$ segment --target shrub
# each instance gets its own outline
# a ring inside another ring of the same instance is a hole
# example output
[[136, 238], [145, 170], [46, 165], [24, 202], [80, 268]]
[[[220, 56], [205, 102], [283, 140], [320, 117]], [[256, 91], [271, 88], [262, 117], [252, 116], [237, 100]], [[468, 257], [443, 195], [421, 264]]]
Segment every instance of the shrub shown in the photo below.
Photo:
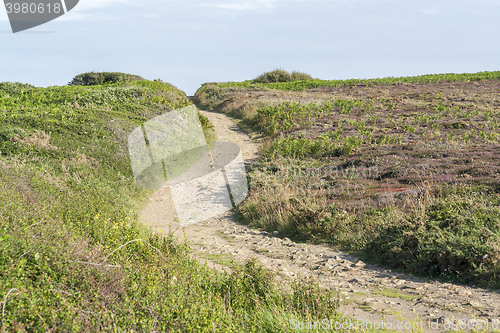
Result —
[[305, 73], [294, 71], [290, 73], [282, 69], [275, 69], [272, 71], [266, 72], [257, 77], [254, 81], [258, 83], [271, 83], [284, 82], [304, 80], [312, 80], [311, 76]]
[[95, 85], [110, 84], [120, 82], [132, 81], [136, 81], [143, 80], [143, 78], [139, 76], [135, 75], [116, 72], [88, 72], [90, 73], [85, 73], [75, 76], [69, 84], [70, 85], [92, 86]]
[[493, 286], [498, 285], [497, 275], [500, 269], [500, 253], [498, 245], [500, 233], [498, 202], [498, 195], [471, 189], [460, 189], [454, 194], [449, 194], [437, 200], [434, 204], [430, 205], [423, 216], [413, 215], [391, 224], [381, 232], [367, 246], [367, 252], [375, 254], [387, 262], [397, 267], [406, 268], [416, 273], [455, 279], [464, 282], [482, 282]]
[[313, 78], [308, 74], [301, 72], [296, 71], [292, 71], [291, 76], [292, 80], [290, 81], [297, 81], [312, 80]]

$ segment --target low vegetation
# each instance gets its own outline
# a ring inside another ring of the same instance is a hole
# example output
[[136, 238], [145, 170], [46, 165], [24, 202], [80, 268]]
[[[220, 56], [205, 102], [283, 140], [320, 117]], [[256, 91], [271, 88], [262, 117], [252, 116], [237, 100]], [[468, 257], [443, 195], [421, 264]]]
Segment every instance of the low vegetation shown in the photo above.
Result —
[[[128, 133], [153, 117], [190, 104], [184, 93], [161, 81], [127, 80], [104, 81], [95, 76], [84, 84], [61, 87], [37, 88], [27, 84], [0, 83], [0, 291], [2, 302], [2, 332], [153, 332], [157, 331], [182, 332], [290, 332], [290, 319], [304, 321], [319, 318], [336, 318], [337, 298], [335, 294], [320, 290], [312, 282], [300, 281], [287, 290], [276, 287], [271, 274], [252, 261], [242, 266], [234, 265], [232, 274], [214, 272], [190, 259], [188, 245], [176, 243], [171, 234], [155, 234], [137, 222], [137, 212], [150, 192], [135, 186], [129, 160], [127, 146]], [[210, 130], [209, 120], [201, 118], [206, 131]]]
[[193, 98], [200, 107], [220, 111], [241, 119], [241, 124], [251, 131], [259, 132], [265, 136], [262, 152], [263, 161], [249, 169], [251, 194], [240, 207], [242, 217], [254, 226], [270, 230], [281, 230], [283, 235], [297, 239], [330, 243], [362, 254], [368, 259], [428, 276], [499, 287], [500, 259], [499, 161], [500, 85], [500, 72], [484, 72], [472, 74], [450, 74], [368, 80], [323, 81], [315, 80], [278, 83], [258, 83], [253, 81], [204, 84]]
[[[239, 82], [213, 83], [202, 85], [201, 91], [211, 85], [215, 84], [222, 88], [230, 87], [237, 88], [265, 88], [286, 91], [302, 91], [313, 90], [317, 92], [327, 91], [331, 88], [350, 87], [367, 87], [394, 84], [424, 84], [442, 82], [474, 82], [488, 80], [495, 80], [500, 79], [500, 71], [487, 72], [456, 74], [451, 73], [447, 74], [435, 74], [407, 77], [391, 77], [375, 79], [359, 79], [337, 80], [327, 80], [313, 79], [305, 73], [294, 72], [300, 74], [297, 78], [280, 81], [267, 79], [264, 78], [270, 78], [281, 77], [281, 75], [277, 75], [272, 72], [269, 74], [265, 73], [256, 79]], [[282, 70], [275, 70], [279, 74]], [[288, 77], [286, 74], [282, 76]]]
[[73, 79], [69, 84], [70, 85], [92, 86], [96, 85], [111, 84], [123, 82], [144, 80], [140, 76], [122, 73], [114, 72], [90, 72], [77, 75]]
[[271, 83], [286, 82], [295, 81], [312, 80], [312, 77], [310, 75], [296, 71], [288, 72], [282, 69], [275, 69], [275, 70], [268, 72], [262, 74], [253, 81], [259, 83]]

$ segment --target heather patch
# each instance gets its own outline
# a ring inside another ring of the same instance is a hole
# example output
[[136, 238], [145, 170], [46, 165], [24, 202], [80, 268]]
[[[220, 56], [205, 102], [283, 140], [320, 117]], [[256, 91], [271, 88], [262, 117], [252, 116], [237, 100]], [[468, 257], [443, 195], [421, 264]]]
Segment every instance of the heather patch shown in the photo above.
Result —
[[[271, 230], [281, 230], [289, 236], [306, 240], [327, 242], [363, 253], [375, 260], [423, 274], [441, 276], [450, 271], [460, 272], [451, 278], [492, 284], [500, 266], [496, 259], [499, 254], [497, 225], [488, 222], [498, 217], [493, 213], [500, 180], [500, 101], [500, 82], [497, 71], [473, 74], [443, 75], [372, 80], [320, 81], [302, 81], [266, 84], [247, 81], [240, 83], [207, 83], [195, 94], [195, 101], [203, 107], [221, 111], [241, 119], [241, 124], [249, 130], [262, 133], [266, 139], [262, 149], [262, 162], [249, 171], [251, 195], [240, 208], [245, 219], [251, 224]], [[468, 220], [458, 219], [463, 226], [436, 231], [437, 215], [445, 212], [444, 203], [457, 207], [465, 203], [475, 212]], [[316, 167], [316, 174], [304, 172], [294, 179], [285, 175], [291, 169], [305, 170]], [[485, 195], [489, 204], [467, 200], [477, 194]], [[376, 168], [376, 173], [367, 176], [354, 170]], [[320, 170], [333, 169], [345, 170], [338, 174], [324, 173]], [[430, 241], [439, 236], [443, 241]], [[484, 234], [490, 235], [485, 244]], [[422, 226], [414, 229], [416, 223]]]

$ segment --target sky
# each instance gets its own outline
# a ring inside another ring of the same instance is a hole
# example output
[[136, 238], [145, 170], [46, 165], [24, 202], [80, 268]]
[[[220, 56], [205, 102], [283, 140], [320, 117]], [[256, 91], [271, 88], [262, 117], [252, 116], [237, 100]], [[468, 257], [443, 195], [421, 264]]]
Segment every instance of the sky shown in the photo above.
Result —
[[276, 68], [306, 72], [315, 78], [328, 79], [371, 78], [446, 73], [458, 73], [500, 70], [500, 0], [415, 0], [411, 1], [393, 0], [98, 0], [81, 0], [75, 8], [58, 19], [26, 31], [13, 34], [4, 6], [0, 6], [0, 81], [31, 83], [41, 87], [67, 84], [75, 75], [92, 71], [109, 71], [136, 74], [151, 80], [159, 78], [176, 86], [191, 96], [205, 82], [241, 81], [255, 78], [262, 73]]

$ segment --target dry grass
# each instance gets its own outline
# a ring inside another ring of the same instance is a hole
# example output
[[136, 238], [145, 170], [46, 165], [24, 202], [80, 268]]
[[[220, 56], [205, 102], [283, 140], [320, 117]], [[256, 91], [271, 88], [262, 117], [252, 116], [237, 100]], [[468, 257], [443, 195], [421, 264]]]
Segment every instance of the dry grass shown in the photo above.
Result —
[[57, 147], [50, 144], [50, 135], [46, 133], [42, 130], [43, 131], [37, 131], [39, 130], [35, 129], [32, 135], [28, 137], [21, 139], [17, 136], [12, 140], [17, 141], [23, 144], [32, 145], [36, 146], [39, 148], [53, 150], [51, 149], [57, 150], [58, 148]]

